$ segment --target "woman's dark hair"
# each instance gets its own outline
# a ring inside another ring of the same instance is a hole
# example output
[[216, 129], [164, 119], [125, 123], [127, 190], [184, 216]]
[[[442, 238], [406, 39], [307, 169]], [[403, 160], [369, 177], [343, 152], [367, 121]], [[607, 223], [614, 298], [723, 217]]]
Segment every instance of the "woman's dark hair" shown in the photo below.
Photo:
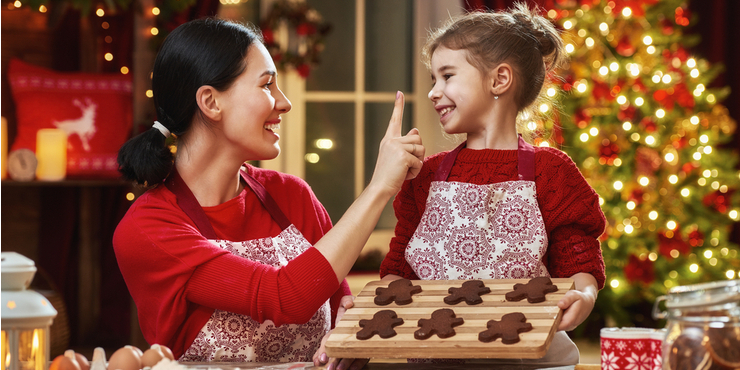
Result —
[[[152, 74], [153, 100], [156, 108], [157, 120], [177, 137], [182, 135], [188, 131], [195, 115], [201, 113], [196, 101], [196, 92], [201, 86], [208, 85], [220, 91], [226, 91], [246, 68], [246, 58], [249, 47], [256, 42], [262, 42], [261, 34], [248, 26], [220, 19], [206, 18], [188, 22], [178, 27], [167, 36], [156, 58]], [[151, 128], [126, 142], [118, 152], [119, 171], [123, 178], [147, 186], [154, 186], [162, 182], [172, 169], [174, 156], [165, 144], [166, 138], [157, 128]]]

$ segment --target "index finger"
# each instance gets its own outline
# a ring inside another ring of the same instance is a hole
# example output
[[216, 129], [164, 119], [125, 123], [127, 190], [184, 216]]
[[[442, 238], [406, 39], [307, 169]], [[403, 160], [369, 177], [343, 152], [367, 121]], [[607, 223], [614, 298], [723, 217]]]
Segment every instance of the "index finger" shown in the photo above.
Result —
[[402, 120], [405, 100], [404, 95], [401, 91], [398, 91], [396, 97], [392, 114], [385, 137], [401, 137]]

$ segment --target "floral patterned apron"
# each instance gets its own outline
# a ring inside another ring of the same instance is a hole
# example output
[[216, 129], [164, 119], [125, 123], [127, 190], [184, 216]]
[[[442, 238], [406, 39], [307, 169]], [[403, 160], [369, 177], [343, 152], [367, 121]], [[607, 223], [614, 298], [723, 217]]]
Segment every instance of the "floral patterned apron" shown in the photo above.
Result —
[[[548, 245], [547, 232], [536, 197], [534, 148], [519, 136], [518, 145], [518, 180], [484, 185], [446, 181], [459, 152], [466, 146], [465, 142], [443, 158], [431, 184], [425, 210], [421, 217], [420, 222], [405, 251], [405, 258], [420, 279], [427, 280], [512, 279], [527, 279], [542, 276], [550, 276], [542, 261]], [[563, 350], [574, 350], [577, 362], [578, 350], [563, 331], [557, 333], [546, 359], [557, 346], [559, 358], [569, 357]], [[565, 339], [566, 343], [556, 343]]]
[[[299, 325], [295, 324], [285, 324], [278, 327], [269, 319], [261, 324], [249, 316], [237, 314], [216, 309], [190, 346], [178, 360], [204, 362], [216, 361], [223, 362], [300, 362], [311, 361], [313, 354], [318, 350], [322, 338], [330, 329], [331, 313], [328, 299], [307, 323]], [[273, 238], [266, 238], [237, 242], [218, 239], [207, 217], [190, 190], [175, 171], [165, 185], [177, 196], [178, 204], [195, 223], [202, 235], [218, 246], [238, 256], [272, 266], [285, 266], [288, 262], [312, 246], [288, 219], [261, 183], [242, 170], [241, 176], [273, 218], [281, 226], [282, 232]]]

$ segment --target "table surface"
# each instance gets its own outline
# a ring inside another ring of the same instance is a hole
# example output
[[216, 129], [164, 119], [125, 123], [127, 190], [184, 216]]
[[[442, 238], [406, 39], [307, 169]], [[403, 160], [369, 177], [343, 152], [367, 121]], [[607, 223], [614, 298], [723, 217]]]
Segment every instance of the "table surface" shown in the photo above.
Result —
[[[200, 370], [217, 369], [227, 370], [248, 369], [275, 370], [284, 369], [289, 370], [307, 369], [317, 370], [326, 368], [324, 366], [317, 367], [310, 363], [301, 362], [283, 363], [278, 364], [274, 363], [243, 363], [221, 362], [213, 362], [209, 363], [188, 363], [186, 367]], [[367, 370], [391, 370], [410, 369], [414, 370], [419, 369], [437, 369], [441, 370], [446, 369], [490, 369], [490, 365], [480, 364], [411, 364], [404, 362], [383, 362], [383, 360], [373, 360], [362, 369]], [[595, 370], [600, 369], [600, 365], [590, 364], [580, 364], [575, 366], [575, 370]]]

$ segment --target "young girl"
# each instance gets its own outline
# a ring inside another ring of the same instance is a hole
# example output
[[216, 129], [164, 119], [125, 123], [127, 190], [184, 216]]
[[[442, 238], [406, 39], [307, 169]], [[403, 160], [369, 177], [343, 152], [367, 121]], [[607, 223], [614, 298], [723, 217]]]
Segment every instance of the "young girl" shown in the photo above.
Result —
[[[310, 361], [316, 354], [316, 363], [327, 363], [326, 354], [319, 350], [322, 339], [352, 301], [345, 278], [378, 219], [385, 203], [399, 190], [402, 182], [419, 172], [424, 149], [416, 130], [400, 136], [403, 96], [399, 92], [388, 130], [381, 144], [377, 166], [371, 182], [333, 229], [328, 215], [305, 182], [296, 177], [243, 164], [247, 161], [273, 159], [280, 153], [278, 130], [282, 115], [292, 108], [276, 84], [276, 68], [258, 34], [243, 25], [212, 19], [191, 21], [175, 29], [166, 39], [153, 65], [152, 84], [158, 120], [153, 128], [127, 142], [119, 152], [120, 171], [125, 178], [152, 187], [134, 202], [116, 229], [113, 242], [118, 264], [137, 307], [140, 326], [147, 342], [168, 345], [180, 361]], [[172, 134], [178, 140], [175, 157], [164, 143]]]
[[[605, 229], [605, 217], [600, 209], [597, 195], [568, 156], [557, 149], [530, 146], [517, 133], [517, 115], [532, 105], [541, 93], [546, 75], [561, 64], [564, 56], [562, 40], [552, 24], [520, 3], [507, 12], [467, 14], [436, 31], [426, 45], [424, 55], [431, 72], [433, 86], [429, 95], [445, 132], [449, 134], [466, 134], [467, 141], [454, 150], [427, 157], [417, 178], [404, 183], [393, 204], [398, 221], [388, 254], [382, 264], [380, 272], [383, 279], [492, 279], [507, 278], [526, 279], [540, 276], [573, 277], [576, 286], [557, 305], [566, 311], [558, 330], [572, 330], [588, 316], [594, 305], [598, 289], [602, 288], [605, 280], [604, 267], [598, 238]], [[537, 366], [578, 363], [578, 350], [562, 331], [557, 334], [547, 355]]]

